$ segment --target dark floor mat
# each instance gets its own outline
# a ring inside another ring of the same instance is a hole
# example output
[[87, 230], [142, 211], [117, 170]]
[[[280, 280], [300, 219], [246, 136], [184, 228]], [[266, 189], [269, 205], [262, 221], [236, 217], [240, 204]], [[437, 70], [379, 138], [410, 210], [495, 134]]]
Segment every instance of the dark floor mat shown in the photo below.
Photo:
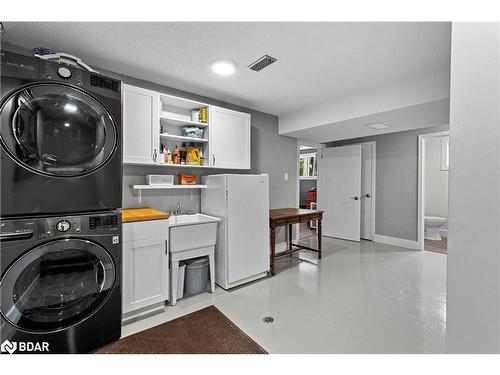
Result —
[[213, 305], [203, 309], [127, 337], [99, 349], [96, 353], [101, 354], [267, 354], [267, 352], [255, 342]]

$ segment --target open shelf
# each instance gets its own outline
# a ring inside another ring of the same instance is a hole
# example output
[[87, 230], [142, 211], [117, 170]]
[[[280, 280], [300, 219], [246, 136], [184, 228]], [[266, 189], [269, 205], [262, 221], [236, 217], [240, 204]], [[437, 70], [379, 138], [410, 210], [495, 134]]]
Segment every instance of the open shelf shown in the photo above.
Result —
[[155, 184], [151, 185], [132, 185], [133, 190], [145, 190], [164, 189], [204, 189], [208, 186], [204, 185], [176, 185], [158, 184]]
[[165, 167], [182, 168], [210, 168], [209, 166], [203, 165], [198, 165], [180, 164], [159, 164], [157, 165]]
[[160, 121], [164, 123], [165, 124], [176, 126], [188, 126], [207, 127], [209, 123], [202, 123], [185, 119], [175, 117], [162, 113], [160, 116]]
[[205, 143], [209, 141], [206, 139], [191, 137], [176, 135], [165, 133], [160, 133], [160, 137], [168, 139], [177, 140], [181, 142], [188, 142], [201, 143]]
[[180, 108], [189, 110], [204, 107], [210, 106], [206, 103], [205, 103], [194, 100], [179, 97], [171, 95], [165, 94], [160, 94], [160, 100], [163, 105]]
[[129, 166], [137, 166], [142, 165], [146, 166], [159, 167], [165, 167], [170, 168], [168, 167], [177, 168], [214, 168], [208, 165], [189, 165], [169, 164], [164, 164], [148, 162], [125, 162], [122, 164]]

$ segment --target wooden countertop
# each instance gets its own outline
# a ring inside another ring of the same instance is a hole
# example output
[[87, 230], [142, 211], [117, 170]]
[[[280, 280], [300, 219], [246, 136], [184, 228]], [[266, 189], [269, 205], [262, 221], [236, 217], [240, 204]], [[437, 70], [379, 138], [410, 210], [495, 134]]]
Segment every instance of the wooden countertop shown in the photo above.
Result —
[[132, 222], [143, 221], [155, 220], [168, 219], [171, 214], [152, 208], [145, 207], [147, 208], [142, 208], [122, 209], [122, 223]]

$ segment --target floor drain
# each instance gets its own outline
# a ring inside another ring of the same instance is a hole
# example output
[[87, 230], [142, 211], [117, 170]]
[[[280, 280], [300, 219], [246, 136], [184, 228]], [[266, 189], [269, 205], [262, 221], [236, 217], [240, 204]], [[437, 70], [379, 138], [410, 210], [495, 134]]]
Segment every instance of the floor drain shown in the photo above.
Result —
[[274, 322], [274, 318], [270, 316], [267, 316], [265, 317], [261, 320], [265, 323], [272, 323]]

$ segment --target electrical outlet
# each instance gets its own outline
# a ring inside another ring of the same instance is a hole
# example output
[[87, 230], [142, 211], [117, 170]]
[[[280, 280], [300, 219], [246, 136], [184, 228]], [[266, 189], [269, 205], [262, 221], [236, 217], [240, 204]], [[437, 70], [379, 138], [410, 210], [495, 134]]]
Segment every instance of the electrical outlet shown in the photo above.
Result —
[[284, 180], [287, 181], [288, 181], [288, 173], [284, 173]]

